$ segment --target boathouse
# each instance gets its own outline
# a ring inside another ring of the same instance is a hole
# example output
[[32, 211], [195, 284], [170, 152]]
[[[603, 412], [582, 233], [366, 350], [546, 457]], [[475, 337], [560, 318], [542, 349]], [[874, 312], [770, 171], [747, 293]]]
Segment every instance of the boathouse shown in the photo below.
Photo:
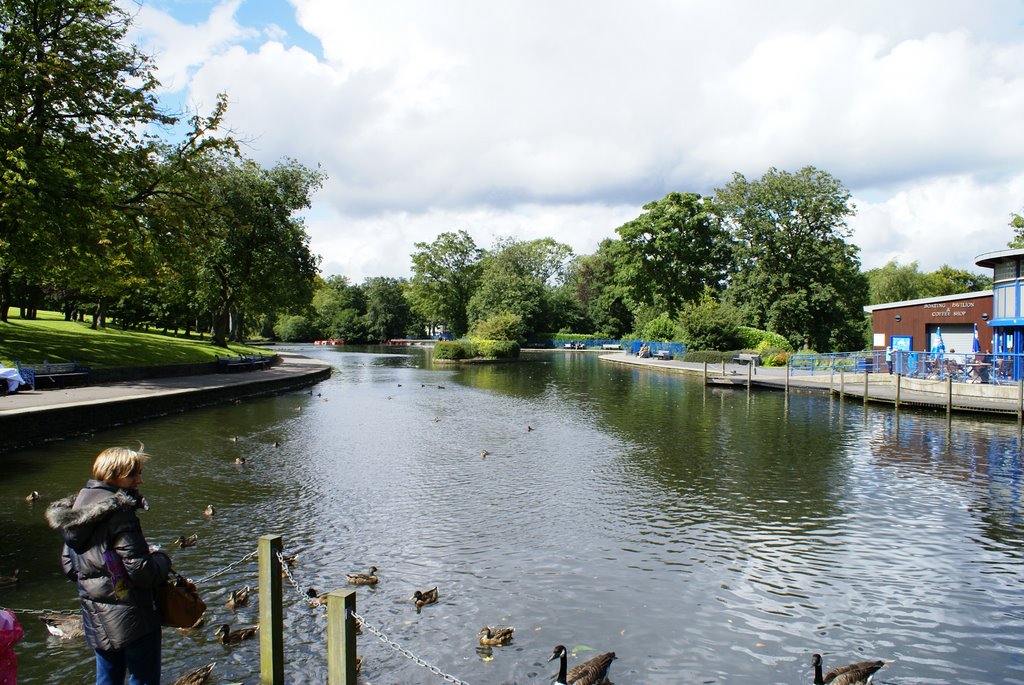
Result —
[[976, 325], [981, 353], [993, 352], [993, 336], [989, 324], [993, 316], [993, 290], [974, 292], [865, 306], [864, 310], [872, 315], [873, 349], [884, 350], [890, 346], [893, 350], [912, 351], [933, 351], [941, 345], [945, 351], [972, 352]]

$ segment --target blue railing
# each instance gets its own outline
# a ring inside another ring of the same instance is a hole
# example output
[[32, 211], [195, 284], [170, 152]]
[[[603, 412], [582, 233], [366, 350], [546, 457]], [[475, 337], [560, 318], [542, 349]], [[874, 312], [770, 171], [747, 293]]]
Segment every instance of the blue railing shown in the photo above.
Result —
[[949, 353], [916, 351], [895, 351], [888, 355], [883, 351], [862, 351], [858, 352], [814, 354], [792, 354], [789, 360], [790, 371], [794, 374], [802, 373], [815, 374], [846, 372], [891, 373], [908, 377], [932, 380], [945, 380], [949, 378], [955, 382], [1001, 384], [1016, 383], [1018, 379], [1024, 378], [1024, 354]]

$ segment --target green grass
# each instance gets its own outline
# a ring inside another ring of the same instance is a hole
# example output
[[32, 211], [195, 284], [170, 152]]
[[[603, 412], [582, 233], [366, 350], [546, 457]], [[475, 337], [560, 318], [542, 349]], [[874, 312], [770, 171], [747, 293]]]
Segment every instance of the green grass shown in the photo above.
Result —
[[115, 328], [92, 330], [89, 323], [65, 321], [62, 314], [56, 312], [40, 311], [36, 320], [25, 320], [12, 316], [7, 324], [0, 321], [0, 362], [9, 367], [16, 361], [26, 364], [38, 364], [44, 361], [57, 362], [75, 361], [82, 365], [97, 368], [195, 363], [212, 361], [216, 355], [261, 352], [260, 348], [233, 344], [226, 350], [212, 345], [208, 339], [175, 337], [156, 332], [127, 331]]

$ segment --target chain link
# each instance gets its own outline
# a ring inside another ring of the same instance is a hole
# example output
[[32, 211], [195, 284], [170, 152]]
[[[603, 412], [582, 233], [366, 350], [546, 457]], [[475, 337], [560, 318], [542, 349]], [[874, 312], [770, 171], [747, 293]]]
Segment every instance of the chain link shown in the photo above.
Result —
[[40, 615], [45, 614], [76, 615], [81, 613], [81, 610], [62, 610], [40, 609], [20, 609], [8, 607], [0, 607], [17, 614], [36, 614]]
[[[314, 598], [309, 597], [301, 588], [292, 574], [283, 553], [279, 551], [277, 555], [282, 571], [291, 585], [304, 603], [312, 607], [316, 606], [312, 601]], [[325, 614], [328, 608], [321, 604], [319, 606]]]
[[258, 556], [258, 549], [247, 554], [240, 559], [215, 572], [209, 574], [198, 580], [194, 581], [197, 584], [201, 584], [225, 573], [229, 570], [237, 566]]
[[361, 627], [373, 634], [388, 646], [411, 660], [418, 665], [425, 668], [434, 674], [455, 685], [469, 685], [469, 684], [451, 675], [445, 673], [436, 667], [428, 663], [400, 645], [385, 635], [382, 631], [368, 623], [361, 615], [353, 611], [352, 615]]

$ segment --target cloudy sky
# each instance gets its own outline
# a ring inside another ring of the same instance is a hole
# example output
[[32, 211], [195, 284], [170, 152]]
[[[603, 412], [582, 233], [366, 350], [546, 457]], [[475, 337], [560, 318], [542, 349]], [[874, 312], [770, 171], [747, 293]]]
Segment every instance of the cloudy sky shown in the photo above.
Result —
[[267, 165], [287, 156], [323, 170], [329, 178], [305, 220], [325, 275], [408, 277], [414, 242], [430, 242], [442, 231], [465, 229], [484, 248], [500, 237], [555, 237], [585, 255], [650, 202], [674, 191], [708, 194], [729, 182], [734, 171], [756, 179], [772, 166], [790, 172], [811, 164], [838, 177], [853, 195], [858, 214], [849, 222], [865, 269], [895, 259], [930, 271], [945, 263], [975, 271], [974, 256], [1006, 247], [1011, 212], [1024, 212], [1024, 4], [1016, 0], [864, 0], [853, 3], [802, 1], [417, 0], [161, 0], [123, 1], [136, 15], [133, 39], [155, 57], [167, 106], [209, 111], [219, 91], [229, 94], [228, 126], [248, 141], [248, 155]]

